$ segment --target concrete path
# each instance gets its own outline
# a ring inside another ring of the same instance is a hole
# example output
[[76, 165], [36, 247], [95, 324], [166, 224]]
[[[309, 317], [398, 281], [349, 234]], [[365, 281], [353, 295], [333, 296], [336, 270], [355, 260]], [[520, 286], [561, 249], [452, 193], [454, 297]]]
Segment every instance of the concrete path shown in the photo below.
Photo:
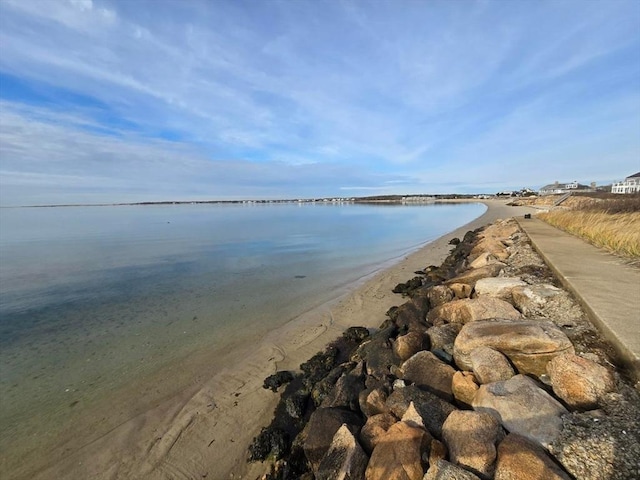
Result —
[[517, 221], [530, 238], [534, 247], [568, 290], [572, 292], [584, 308], [594, 324], [613, 345], [619, 357], [618, 361], [629, 369], [636, 380], [640, 380], [640, 269], [629, 266], [621, 259], [603, 251], [572, 235], [566, 233], [535, 218], [528, 219], [517, 217]]

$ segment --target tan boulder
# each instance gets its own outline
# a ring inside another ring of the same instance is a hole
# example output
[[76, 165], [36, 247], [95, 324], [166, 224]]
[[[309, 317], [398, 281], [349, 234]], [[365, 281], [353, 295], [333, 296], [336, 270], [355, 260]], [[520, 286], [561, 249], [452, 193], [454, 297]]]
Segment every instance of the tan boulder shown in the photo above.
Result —
[[507, 358], [495, 349], [485, 346], [481, 346], [471, 351], [470, 358], [472, 370], [476, 378], [480, 384], [485, 384], [494, 382], [507, 380], [515, 375], [515, 371]]
[[491, 277], [478, 280], [475, 285], [475, 294], [478, 296], [489, 296], [499, 298], [504, 300], [511, 301], [512, 297], [512, 290], [516, 287], [521, 287], [527, 284], [520, 279], [515, 277]]
[[366, 389], [360, 392], [359, 397], [359, 406], [362, 413], [368, 417], [382, 413], [386, 413], [388, 410], [385, 405], [387, 397], [386, 393], [382, 389], [377, 388], [373, 389]]
[[554, 358], [547, 365], [547, 371], [551, 380], [554, 393], [571, 407], [578, 409], [591, 409], [596, 408], [605, 395], [615, 390], [615, 379], [611, 371], [595, 362], [573, 354], [566, 354]]
[[391, 413], [382, 413], [369, 417], [360, 432], [360, 441], [367, 452], [372, 452], [380, 440], [392, 425], [394, 425], [398, 420]]
[[500, 261], [503, 261], [509, 259], [509, 253], [505, 245], [499, 239], [491, 237], [482, 238], [470, 252], [469, 257], [472, 261], [477, 259], [477, 258], [485, 253], [490, 253], [494, 257]]
[[529, 373], [539, 376], [546, 373], [546, 365], [552, 358], [567, 353], [574, 353], [573, 345], [564, 333], [550, 321], [517, 321], [505, 319], [490, 319], [472, 322], [463, 326], [454, 343], [454, 358], [458, 367], [463, 370], [473, 370], [470, 355], [473, 350], [481, 346], [491, 347], [508, 357], [511, 362], [520, 373]]
[[432, 440], [431, 435], [421, 428], [417, 428], [401, 421], [391, 426], [387, 432], [380, 438], [373, 451], [365, 473], [366, 480], [422, 480], [424, 473], [422, 462], [422, 452], [427, 450]]
[[463, 283], [453, 283], [448, 286], [452, 291], [456, 299], [460, 299], [469, 298], [472, 292], [472, 288], [470, 285]]
[[433, 465], [439, 460], [446, 460], [448, 452], [447, 451], [446, 445], [438, 440], [433, 439], [430, 446], [429, 459], [429, 465]]
[[528, 316], [541, 314], [546, 304], [555, 297], [563, 292], [562, 290], [550, 284], [538, 284], [534, 285], [519, 286], [515, 287], [511, 290], [512, 302], [523, 314]]
[[408, 382], [414, 383], [417, 386], [430, 391], [448, 401], [453, 400], [453, 395], [451, 390], [452, 378], [456, 370], [452, 367], [442, 361], [430, 351], [422, 351], [417, 353], [403, 363], [399, 370], [399, 377]]
[[474, 321], [492, 318], [497, 318], [520, 319], [521, 315], [512, 305], [505, 301], [497, 298], [489, 297], [477, 297], [479, 298], [455, 300], [442, 305], [431, 310], [428, 315], [428, 320], [443, 319], [448, 322], [465, 324]]
[[427, 290], [426, 295], [429, 301], [430, 307], [433, 308], [443, 304], [453, 299], [454, 295], [452, 291], [448, 286], [444, 285], [437, 285], [432, 287]]
[[472, 403], [474, 410], [491, 414], [511, 433], [517, 433], [524, 436], [547, 449], [559, 435], [562, 428], [561, 416], [568, 413], [565, 408], [538, 385], [534, 379], [524, 375], [517, 375], [507, 381], [497, 382], [481, 385]]
[[569, 480], [570, 477], [562, 470], [556, 464], [547, 454], [542, 448], [519, 434], [510, 433], [498, 446], [498, 456], [494, 480]]
[[456, 277], [445, 282], [447, 286], [458, 283], [466, 284], [473, 287], [477, 281], [482, 278], [493, 277], [498, 276], [504, 265], [499, 264], [491, 264], [475, 269], [471, 269], [464, 272]]
[[418, 352], [423, 349], [426, 335], [425, 333], [418, 331], [409, 331], [407, 334], [399, 336], [397, 338], [393, 343], [393, 350], [400, 359], [400, 360], [405, 361]]
[[457, 410], [451, 413], [445, 422], [442, 431], [443, 439], [448, 448], [450, 461], [471, 471], [482, 477], [489, 478], [493, 475], [497, 453], [496, 446], [503, 436], [502, 428], [497, 420], [491, 414], [472, 411]]
[[457, 401], [466, 406], [471, 406], [474, 397], [479, 388], [479, 386], [476, 381], [473, 372], [457, 371], [452, 378], [452, 393]]
[[490, 252], [483, 252], [476, 257], [469, 265], [469, 267], [475, 269], [483, 267], [491, 264], [502, 263]]
[[516, 222], [512, 219], [505, 219], [503, 220], [498, 220], [485, 228], [481, 233], [480, 236], [484, 238], [488, 238], [490, 237], [502, 239], [507, 239], [516, 233], [520, 231], [520, 229]]

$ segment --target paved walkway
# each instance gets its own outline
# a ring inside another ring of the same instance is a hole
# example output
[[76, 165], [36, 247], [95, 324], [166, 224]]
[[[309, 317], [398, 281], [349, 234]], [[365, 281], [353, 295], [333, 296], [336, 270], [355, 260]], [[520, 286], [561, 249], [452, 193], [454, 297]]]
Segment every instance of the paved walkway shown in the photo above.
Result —
[[597, 248], [578, 238], [566, 233], [535, 218], [527, 219], [518, 216], [517, 221], [530, 238], [535, 248], [558, 277], [565, 287], [572, 292], [582, 305], [594, 324], [613, 345], [617, 352], [621, 364], [630, 369], [636, 380], [640, 380], [640, 270], [625, 264], [622, 260]]

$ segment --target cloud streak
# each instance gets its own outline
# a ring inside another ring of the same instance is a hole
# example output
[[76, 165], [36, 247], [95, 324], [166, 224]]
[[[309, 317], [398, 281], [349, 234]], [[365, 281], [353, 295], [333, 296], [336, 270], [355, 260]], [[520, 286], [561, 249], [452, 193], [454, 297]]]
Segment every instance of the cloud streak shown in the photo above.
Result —
[[[0, 201], [6, 204], [64, 198], [92, 196], [141, 199], [248, 196], [320, 196], [362, 191], [410, 193], [445, 191], [482, 191], [540, 185], [554, 180], [609, 181], [636, 171], [640, 151], [639, 128], [640, 14], [633, 1], [589, 2], [373, 2], [342, 1], [256, 2], [70, 0], [66, 2], [4, 0], [0, 5], [0, 84], [1, 168], [3, 185], [8, 187], [29, 176], [30, 188], [3, 188]], [[69, 176], [79, 181], [70, 185], [62, 181]], [[65, 184], [56, 193], [54, 178]]]

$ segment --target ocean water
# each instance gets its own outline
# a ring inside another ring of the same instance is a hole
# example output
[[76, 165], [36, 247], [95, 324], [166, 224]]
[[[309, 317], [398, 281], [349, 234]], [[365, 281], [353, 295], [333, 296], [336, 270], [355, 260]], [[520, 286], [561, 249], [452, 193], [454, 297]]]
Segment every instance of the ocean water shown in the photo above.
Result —
[[386, 266], [419, 247], [483, 214], [485, 207], [479, 204], [437, 204], [406, 206], [348, 204], [219, 204], [191, 205], [25, 208], [0, 208], [0, 450], [5, 452], [19, 440], [54, 435], [73, 419], [73, 414], [124, 386], [173, 364], [198, 349], [227, 349], [248, 336], [260, 335], [338, 296], [358, 280]]

